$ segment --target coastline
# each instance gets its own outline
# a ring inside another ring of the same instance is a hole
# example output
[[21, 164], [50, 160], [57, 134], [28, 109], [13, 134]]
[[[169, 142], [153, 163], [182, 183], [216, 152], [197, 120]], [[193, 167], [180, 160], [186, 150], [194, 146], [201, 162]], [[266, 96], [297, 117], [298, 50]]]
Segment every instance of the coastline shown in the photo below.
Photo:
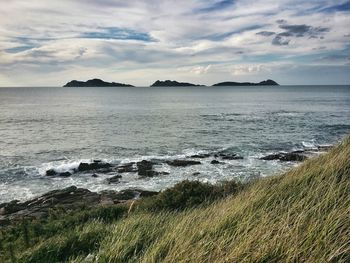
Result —
[[[154, 254], [161, 261], [168, 260], [175, 262], [186, 260], [193, 262], [203, 262], [211, 259], [221, 263], [223, 257], [231, 261], [241, 261], [264, 260], [268, 254], [270, 262], [291, 261], [322, 262], [330, 259], [336, 262], [346, 262], [349, 258], [346, 248], [347, 216], [349, 197], [347, 193], [350, 186], [349, 175], [350, 136], [326, 153], [312, 158], [282, 174], [256, 180], [245, 185], [231, 182], [217, 186], [195, 182], [183, 182], [159, 194], [155, 194], [141, 199], [115, 204], [107, 203], [90, 208], [84, 204], [75, 211], [59, 206], [49, 212], [49, 216], [41, 219], [26, 220], [2, 229], [3, 245], [8, 250], [0, 255], [5, 261], [16, 260], [23, 262], [65, 261], [84, 262], [88, 260], [99, 262], [118, 260], [145, 259], [152, 260]], [[71, 187], [65, 192], [79, 192], [84, 191]], [[250, 254], [257, 245], [262, 249]], [[216, 244], [223, 244], [218, 252]], [[173, 253], [180, 250], [187, 253]], [[133, 256], [127, 251], [133, 251]]]
[[[50, 210], [60, 208], [71, 210], [78, 210], [84, 207], [91, 209], [101, 206], [125, 203], [142, 198], [156, 195], [172, 186], [166, 188], [160, 191], [156, 191], [133, 187], [121, 190], [102, 190], [98, 192], [72, 185], [61, 189], [52, 190], [28, 200], [12, 200], [8, 202], [0, 203], [0, 227], [23, 220], [39, 220], [48, 216]], [[61, 167], [57, 168], [51, 168], [45, 171], [43, 177], [64, 179], [79, 174], [85, 174], [85, 176], [93, 178], [101, 176], [102, 174], [111, 175], [105, 179], [106, 183], [112, 185], [118, 185], [125, 173], [130, 173], [141, 178], [150, 178], [166, 176], [170, 172], [155, 170], [154, 167], [164, 163], [173, 167], [181, 167], [196, 166], [202, 164], [203, 160], [210, 158], [210, 165], [215, 166], [222, 166], [228, 161], [236, 161], [245, 159], [240, 155], [223, 150], [217, 152], [192, 154], [185, 158], [170, 160], [142, 160], [137, 162], [117, 163], [119, 164], [105, 162], [100, 160], [92, 160], [89, 162], [78, 162], [75, 166], [69, 165], [67, 169]], [[276, 161], [283, 163], [289, 163], [298, 164], [328, 151], [334, 146], [330, 145], [319, 145], [301, 150], [296, 150], [287, 152], [279, 151], [259, 157], [258, 159], [269, 162]], [[193, 181], [198, 181], [199, 172], [193, 172]], [[259, 175], [244, 182], [245, 183], [259, 179]], [[231, 181], [239, 182], [236, 178]]]

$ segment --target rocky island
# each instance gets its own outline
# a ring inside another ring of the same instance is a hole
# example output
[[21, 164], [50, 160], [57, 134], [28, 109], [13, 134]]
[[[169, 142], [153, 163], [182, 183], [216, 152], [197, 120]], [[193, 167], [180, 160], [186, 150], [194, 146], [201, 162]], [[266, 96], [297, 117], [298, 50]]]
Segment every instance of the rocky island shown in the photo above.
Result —
[[134, 87], [133, 85], [120, 83], [112, 82], [106, 82], [100, 79], [91, 79], [87, 81], [81, 81], [73, 80], [64, 85], [64, 87]]
[[244, 82], [232, 82], [228, 81], [226, 82], [222, 82], [212, 85], [213, 86], [276, 86], [280, 85], [276, 82], [270, 79], [266, 80], [265, 80], [258, 83]]
[[193, 83], [180, 82], [168, 80], [163, 81], [157, 80], [156, 82], [151, 85], [151, 87], [178, 87], [195, 86], [202, 86], [204, 85], [191, 84]]

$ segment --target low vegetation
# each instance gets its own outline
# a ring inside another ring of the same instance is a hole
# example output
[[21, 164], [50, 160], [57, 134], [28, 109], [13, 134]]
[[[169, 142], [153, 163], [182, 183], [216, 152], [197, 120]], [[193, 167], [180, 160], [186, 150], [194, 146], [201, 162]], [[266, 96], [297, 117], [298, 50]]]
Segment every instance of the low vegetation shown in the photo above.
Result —
[[214, 185], [185, 181], [163, 192], [157, 196], [126, 204], [71, 212], [63, 211], [53, 211], [49, 219], [40, 222], [28, 221], [16, 226], [11, 226], [1, 229], [0, 262], [350, 262], [350, 137], [328, 153], [309, 160], [282, 175], [261, 179], [246, 185], [230, 182]]

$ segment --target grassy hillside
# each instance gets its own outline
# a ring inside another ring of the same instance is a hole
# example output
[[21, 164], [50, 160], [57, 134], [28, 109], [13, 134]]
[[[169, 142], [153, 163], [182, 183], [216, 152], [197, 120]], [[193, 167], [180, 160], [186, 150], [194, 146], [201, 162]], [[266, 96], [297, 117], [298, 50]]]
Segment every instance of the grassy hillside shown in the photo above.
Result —
[[235, 185], [227, 192], [236, 194], [226, 196], [226, 188], [213, 198], [209, 197], [199, 206], [204, 197], [197, 198], [198, 192], [194, 191], [186, 192], [187, 208], [176, 203], [185, 201], [181, 191], [169, 191], [159, 196], [126, 206], [102, 208], [67, 215], [55, 214], [45, 222], [27, 222], [22, 225], [2, 230], [1, 255], [5, 261], [24, 262], [56, 262], [60, 261], [81, 262], [350, 262], [350, 137], [328, 153], [307, 161], [296, 168], [282, 175], [262, 179], [243, 187]]

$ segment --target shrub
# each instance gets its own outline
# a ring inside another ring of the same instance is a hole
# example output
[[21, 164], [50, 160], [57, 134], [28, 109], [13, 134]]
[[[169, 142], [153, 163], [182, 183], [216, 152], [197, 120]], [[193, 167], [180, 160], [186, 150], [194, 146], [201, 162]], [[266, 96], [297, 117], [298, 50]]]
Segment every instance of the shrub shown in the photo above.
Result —
[[230, 181], [219, 183], [215, 185], [207, 183], [203, 183], [198, 181], [192, 181], [186, 180], [176, 184], [176, 185], [171, 188], [165, 190], [155, 197], [149, 198], [142, 200], [139, 207], [144, 209], [153, 211], [162, 210], [171, 210], [180, 211], [185, 209], [194, 207], [205, 204], [208, 204], [216, 200], [238, 192], [238, 191], [242, 186], [241, 184], [234, 181]]

